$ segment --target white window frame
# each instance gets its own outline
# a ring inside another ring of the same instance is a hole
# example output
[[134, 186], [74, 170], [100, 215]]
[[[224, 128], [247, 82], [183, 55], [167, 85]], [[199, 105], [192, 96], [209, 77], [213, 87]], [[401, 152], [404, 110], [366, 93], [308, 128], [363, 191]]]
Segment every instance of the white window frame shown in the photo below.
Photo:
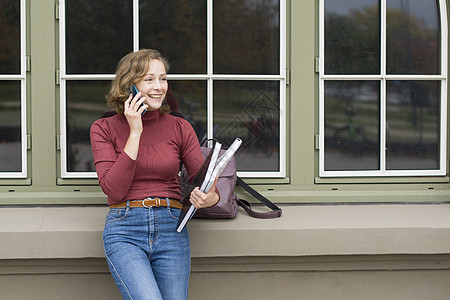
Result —
[[20, 53], [20, 63], [21, 63], [19, 75], [0, 75], [0, 80], [13, 81], [20, 81], [21, 85], [21, 154], [21, 158], [22, 162], [21, 166], [22, 170], [19, 172], [0, 172], [0, 178], [27, 178], [28, 174], [27, 169], [27, 152], [28, 146], [27, 139], [26, 101], [26, 30], [26, 9], [25, 0], [20, 0], [20, 42], [21, 46]]
[[[324, 25], [325, 19], [324, 0], [320, 0], [319, 9], [319, 18], [320, 22], [319, 27], [320, 40], [319, 53], [319, 165], [319, 177], [362, 177], [385, 176], [446, 176], [447, 145], [447, 56], [447, 46], [448, 36], [446, 0], [439, 0], [441, 35], [441, 75], [387, 75], [386, 70], [386, 0], [381, 0], [381, 30], [380, 53], [381, 57], [380, 66], [380, 75], [325, 75], [325, 38]], [[327, 171], [324, 169], [325, 161], [325, 130], [324, 125], [325, 121], [324, 102], [324, 82], [327, 80], [378, 80], [380, 83], [380, 170], [372, 171]], [[390, 80], [441, 80], [440, 133], [440, 145], [439, 168], [435, 170], [386, 170], [386, 82]]]
[[[280, 138], [279, 165], [280, 169], [276, 172], [238, 172], [238, 176], [264, 178], [262, 177], [281, 178], [286, 176], [286, 24], [286, 0], [280, 0], [280, 43], [279, 47], [280, 51], [280, 65], [279, 74], [275, 75], [230, 75], [224, 74], [218, 75], [213, 73], [213, 0], [207, 0], [207, 74], [168, 74], [168, 80], [202, 80], [207, 81], [207, 132], [208, 138], [213, 138], [213, 84], [215, 80], [258, 80], [277, 81], [281, 84], [279, 93], [280, 97], [280, 127], [279, 132]], [[66, 100], [66, 82], [69, 80], [112, 80], [115, 74], [77, 75], [66, 74], [65, 21], [65, 1], [61, 0], [59, 6], [60, 23], [59, 21], [60, 41], [60, 122], [61, 178], [97, 178], [96, 172], [67, 172], [67, 153]], [[133, 0], [133, 51], [139, 50], [139, 0]]]

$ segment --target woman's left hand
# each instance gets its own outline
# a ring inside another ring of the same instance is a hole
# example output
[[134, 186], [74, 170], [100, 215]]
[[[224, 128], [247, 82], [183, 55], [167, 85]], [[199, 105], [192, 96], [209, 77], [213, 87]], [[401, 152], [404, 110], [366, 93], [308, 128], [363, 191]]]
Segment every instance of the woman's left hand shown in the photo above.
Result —
[[190, 197], [190, 201], [197, 209], [202, 208], [210, 207], [216, 204], [219, 200], [219, 195], [217, 194], [216, 189], [217, 177], [215, 181], [207, 193], [204, 193], [200, 191], [199, 187], [196, 187], [191, 193]]

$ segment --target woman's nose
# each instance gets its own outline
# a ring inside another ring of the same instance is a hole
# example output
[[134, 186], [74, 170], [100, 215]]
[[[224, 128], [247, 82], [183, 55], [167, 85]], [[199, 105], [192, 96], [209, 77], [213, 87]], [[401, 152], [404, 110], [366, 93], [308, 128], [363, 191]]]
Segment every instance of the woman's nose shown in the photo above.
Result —
[[160, 80], [155, 80], [154, 89], [161, 89], [161, 85], [162, 87]]

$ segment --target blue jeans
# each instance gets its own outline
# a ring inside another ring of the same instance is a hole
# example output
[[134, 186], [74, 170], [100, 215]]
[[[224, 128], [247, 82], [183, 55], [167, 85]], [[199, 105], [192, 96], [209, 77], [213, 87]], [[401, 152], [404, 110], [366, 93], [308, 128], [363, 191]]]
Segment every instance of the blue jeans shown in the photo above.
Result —
[[150, 299], [187, 299], [190, 268], [190, 244], [189, 237], [186, 227], [180, 234], [176, 230], [180, 209], [166, 207], [134, 208], [112, 208], [107, 215], [103, 235], [103, 239], [106, 258], [112, 275], [124, 299], [133, 299], [137, 300]]

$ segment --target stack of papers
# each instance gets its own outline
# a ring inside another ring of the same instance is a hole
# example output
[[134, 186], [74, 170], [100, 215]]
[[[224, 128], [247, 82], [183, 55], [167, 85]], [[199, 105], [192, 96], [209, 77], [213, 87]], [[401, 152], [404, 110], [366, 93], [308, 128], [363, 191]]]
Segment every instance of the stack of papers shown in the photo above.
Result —
[[[205, 159], [201, 169], [198, 171], [191, 184], [200, 186], [200, 190], [205, 193], [207, 193], [214, 183], [215, 179], [220, 176], [220, 175], [228, 163], [240, 146], [243, 140], [236, 138], [235, 140], [226, 152], [222, 156], [218, 157], [222, 146], [222, 143], [216, 142], [213, 149]], [[193, 216], [197, 209], [189, 202], [190, 194], [189, 192], [183, 200], [183, 208], [177, 226], [177, 232], [181, 232], [187, 223]]]

